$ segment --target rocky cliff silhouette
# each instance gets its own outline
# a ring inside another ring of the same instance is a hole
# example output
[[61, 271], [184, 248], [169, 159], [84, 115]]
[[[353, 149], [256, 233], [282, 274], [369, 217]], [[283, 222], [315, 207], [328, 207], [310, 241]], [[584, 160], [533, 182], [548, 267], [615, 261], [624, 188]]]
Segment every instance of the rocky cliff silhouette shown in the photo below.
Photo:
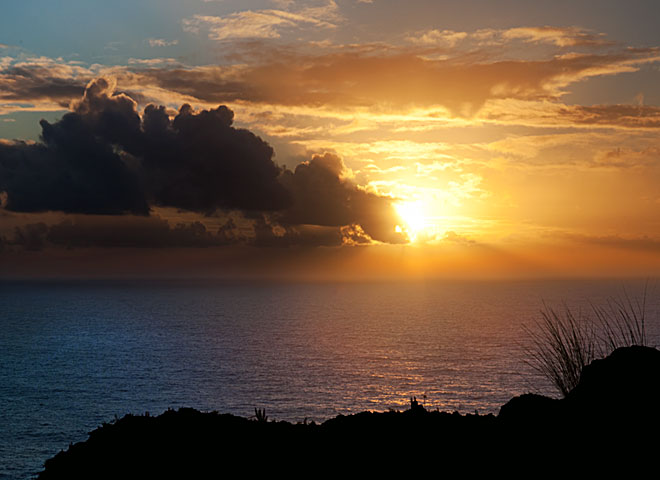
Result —
[[498, 418], [508, 424], [530, 424], [547, 421], [596, 427], [603, 425], [610, 429], [634, 429], [639, 422], [659, 423], [660, 417], [660, 351], [654, 348], [638, 346], [617, 348], [606, 358], [593, 361], [582, 370], [578, 385], [570, 391], [566, 397], [560, 400], [532, 394], [515, 397], [501, 408]]

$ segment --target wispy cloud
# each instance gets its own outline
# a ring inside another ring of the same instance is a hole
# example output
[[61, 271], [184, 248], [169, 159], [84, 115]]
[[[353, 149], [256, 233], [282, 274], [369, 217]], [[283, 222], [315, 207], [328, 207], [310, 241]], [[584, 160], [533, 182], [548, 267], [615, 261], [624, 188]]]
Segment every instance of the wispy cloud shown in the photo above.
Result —
[[161, 58], [141, 59], [131, 58], [127, 61], [129, 65], [134, 65], [151, 66], [167, 64], [180, 64], [177, 60], [173, 58]]
[[658, 252], [660, 249], [660, 238], [656, 238], [645, 235], [641, 236], [633, 236], [605, 235], [601, 236], [572, 233], [555, 233], [548, 236], [558, 239], [582, 244], [606, 247], [617, 249], [642, 250]]
[[580, 105], [567, 105], [559, 102], [545, 101], [521, 101], [508, 99], [506, 100], [489, 100], [479, 112], [479, 119], [491, 123], [524, 125], [539, 127], [556, 127], [563, 128], [574, 127], [587, 128], [600, 127], [622, 129], [660, 129], [660, 107], [633, 104], [619, 104], [584, 106]]
[[76, 62], [65, 61], [61, 58], [35, 57], [29, 57], [20, 59], [5, 57], [0, 60], [0, 114], [18, 110], [34, 110], [38, 111], [61, 110], [67, 107], [71, 99], [81, 95], [84, 90], [84, 85], [94, 75], [92, 67], [85, 67]]
[[150, 46], [153, 47], [164, 47], [176, 45], [178, 44], [178, 40], [174, 39], [175, 40], [167, 40], [159, 38], [149, 38], [147, 41]]
[[502, 31], [502, 36], [506, 39], [519, 39], [528, 42], [550, 43], [560, 47], [587, 46], [593, 46], [610, 45], [613, 43], [605, 39], [605, 34], [599, 33], [595, 33], [579, 27], [564, 27], [542, 26], [540, 27], [518, 27]]
[[606, 35], [575, 26], [567, 27], [545, 26], [530, 26], [504, 29], [483, 28], [472, 32], [434, 29], [417, 31], [405, 38], [410, 42], [416, 44], [432, 45], [454, 47], [460, 42], [464, 42], [471, 47], [478, 45], [502, 45], [515, 41], [521, 41], [527, 43], [549, 44], [558, 47], [597, 47], [613, 45], [611, 41], [607, 40]]
[[209, 38], [215, 40], [254, 38], [268, 39], [279, 38], [283, 30], [312, 26], [320, 28], [332, 28], [336, 26], [332, 20], [337, 18], [338, 7], [333, 0], [321, 6], [309, 7], [294, 11], [272, 9], [260, 10], [249, 10], [233, 13], [222, 17], [218, 16], [198, 15], [183, 20], [183, 27], [185, 31], [197, 33], [203, 29], [208, 31]]
[[[660, 109], [650, 105], [564, 105], [560, 100], [571, 84], [595, 77], [636, 71], [643, 65], [660, 61], [658, 49], [622, 49], [601, 53], [562, 54], [539, 60], [514, 59], [488, 62], [479, 57], [457, 55], [450, 58], [425, 59], [426, 48], [394, 49], [361, 48], [305, 53], [257, 45], [257, 61], [225, 66], [187, 66], [172, 58], [129, 59], [126, 66], [106, 67], [43, 57], [16, 58], [0, 56], [0, 111], [60, 109], [82, 93], [85, 84], [97, 75], [111, 75], [117, 78], [121, 88], [130, 93], [143, 105], [151, 101], [173, 106], [186, 102], [208, 107], [226, 102], [250, 105], [254, 114], [271, 112], [268, 117], [260, 116], [261, 127], [275, 136], [308, 136], [328, 128], [322, 118], [334, 121], [333, 132], [346, 135], [371, 129], [393, 128], [392, 132], [407, 133], [422, 132], [442, 126], [464, 122], [484, 122], [493, 124], [564, 127], [601, 127], [635, 129], [654, 129], [660, 127]], [[244, 109], [244, 119], [253, 114]]]
[[459, 32], [451, 30], [443, 30], [431, 29], [433, 30], [422, 31], [415, 35], [411, 35], [406, 38], [412, 43], [426, 45], [440, 45], [449, 47], [453, 47], [460, 41], [468, 37], [468, 33], [464, 32]]
[[488, 101], [507, 99], [531, 101], [555, 101], [560, 99], [569, 85], [593, 77], [636, 71], [641, 65], [660, 61], [660, 53], [652, 48], [641, 51], [623, 51], [600, 54], [563, 55], [541, 60], [511, 60], [492, 62], [473, 61], [460, 58], [429, 60], [414, 52], [392, 53], [335, 53], [316, 55], [297, 55], [293, 52], [272, 51], [267, 62], [237, 67], [212, 67], [163, 70], [147, 72], [149, 79], [145, 79], [163, 88], [176, 89], [208, 102], [237, 100], [278, 105], [306, 105], [310, 106], [331, 105], [336, 107], [353, 108], [385, 104], [391, 107], [390, 113], [401, 108], [440, 106], [450, 111], [452, 116], [473, 117]]

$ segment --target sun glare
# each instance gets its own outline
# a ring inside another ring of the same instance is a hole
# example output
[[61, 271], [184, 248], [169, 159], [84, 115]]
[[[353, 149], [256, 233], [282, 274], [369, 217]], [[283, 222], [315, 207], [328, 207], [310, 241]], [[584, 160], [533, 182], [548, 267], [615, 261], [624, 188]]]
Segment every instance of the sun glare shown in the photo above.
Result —
[[400, 230], [406, 232], [412, 242], [416, 241], [421, 233], [425, 231], [429, 226], [425, 204], [420, 201], [408, 201], [397, 203], [395, 206], [397, 212], [404, 224], [400, 226]]

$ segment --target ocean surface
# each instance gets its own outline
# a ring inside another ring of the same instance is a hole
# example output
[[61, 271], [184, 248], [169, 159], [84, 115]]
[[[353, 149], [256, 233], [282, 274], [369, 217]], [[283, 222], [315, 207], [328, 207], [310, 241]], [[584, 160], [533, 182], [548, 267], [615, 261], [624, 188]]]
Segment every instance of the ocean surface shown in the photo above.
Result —
[[[530, 391], [557, 396], [547, 381], [536, 375], [526, 362], [529, 339], [524, 326], [533, 327], [544, 304], [561, 309], [564, 303], [576, 311], [589, 311], [590, 303], [598, 305], [626, 290], [633, 299], [643, 291], [644, 281], [582, 280], [483, 282], [443, 282], [313, 284], [194, 281], [132, 281], [0, 282], [0, 479], [27, 479], [42, 470], [44, 461], [73, 442], [84, 441], [91, 430], [129, 412], [158, 414], [169, 408], [188, 407], [252, 416], [255, 408], [265, 408], [269, 418], [297, 422], [306, 419], [320, 422], [333, 416], [368, 410], [406, 409], [413, 395], [431, 409], [495, 414], [512, 396]], [[660, 288], [650, 281], [647, 303], [649, 345], [660, 345], [657, 315], [660, 304]]]

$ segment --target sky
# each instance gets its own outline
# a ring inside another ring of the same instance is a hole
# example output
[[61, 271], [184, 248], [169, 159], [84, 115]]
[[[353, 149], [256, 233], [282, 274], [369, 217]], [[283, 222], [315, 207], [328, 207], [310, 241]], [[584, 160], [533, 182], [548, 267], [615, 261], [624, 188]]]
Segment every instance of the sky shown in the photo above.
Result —
[[62, 1], [24, 0], [3, 2], [0, 20], [0, 276], [198, 276], [326, 279], [567, 276], [656, 276], [660, 271], [660, 36], [657, 26], [660, 4], [653, 1], [530, 1], [238, 0]]

